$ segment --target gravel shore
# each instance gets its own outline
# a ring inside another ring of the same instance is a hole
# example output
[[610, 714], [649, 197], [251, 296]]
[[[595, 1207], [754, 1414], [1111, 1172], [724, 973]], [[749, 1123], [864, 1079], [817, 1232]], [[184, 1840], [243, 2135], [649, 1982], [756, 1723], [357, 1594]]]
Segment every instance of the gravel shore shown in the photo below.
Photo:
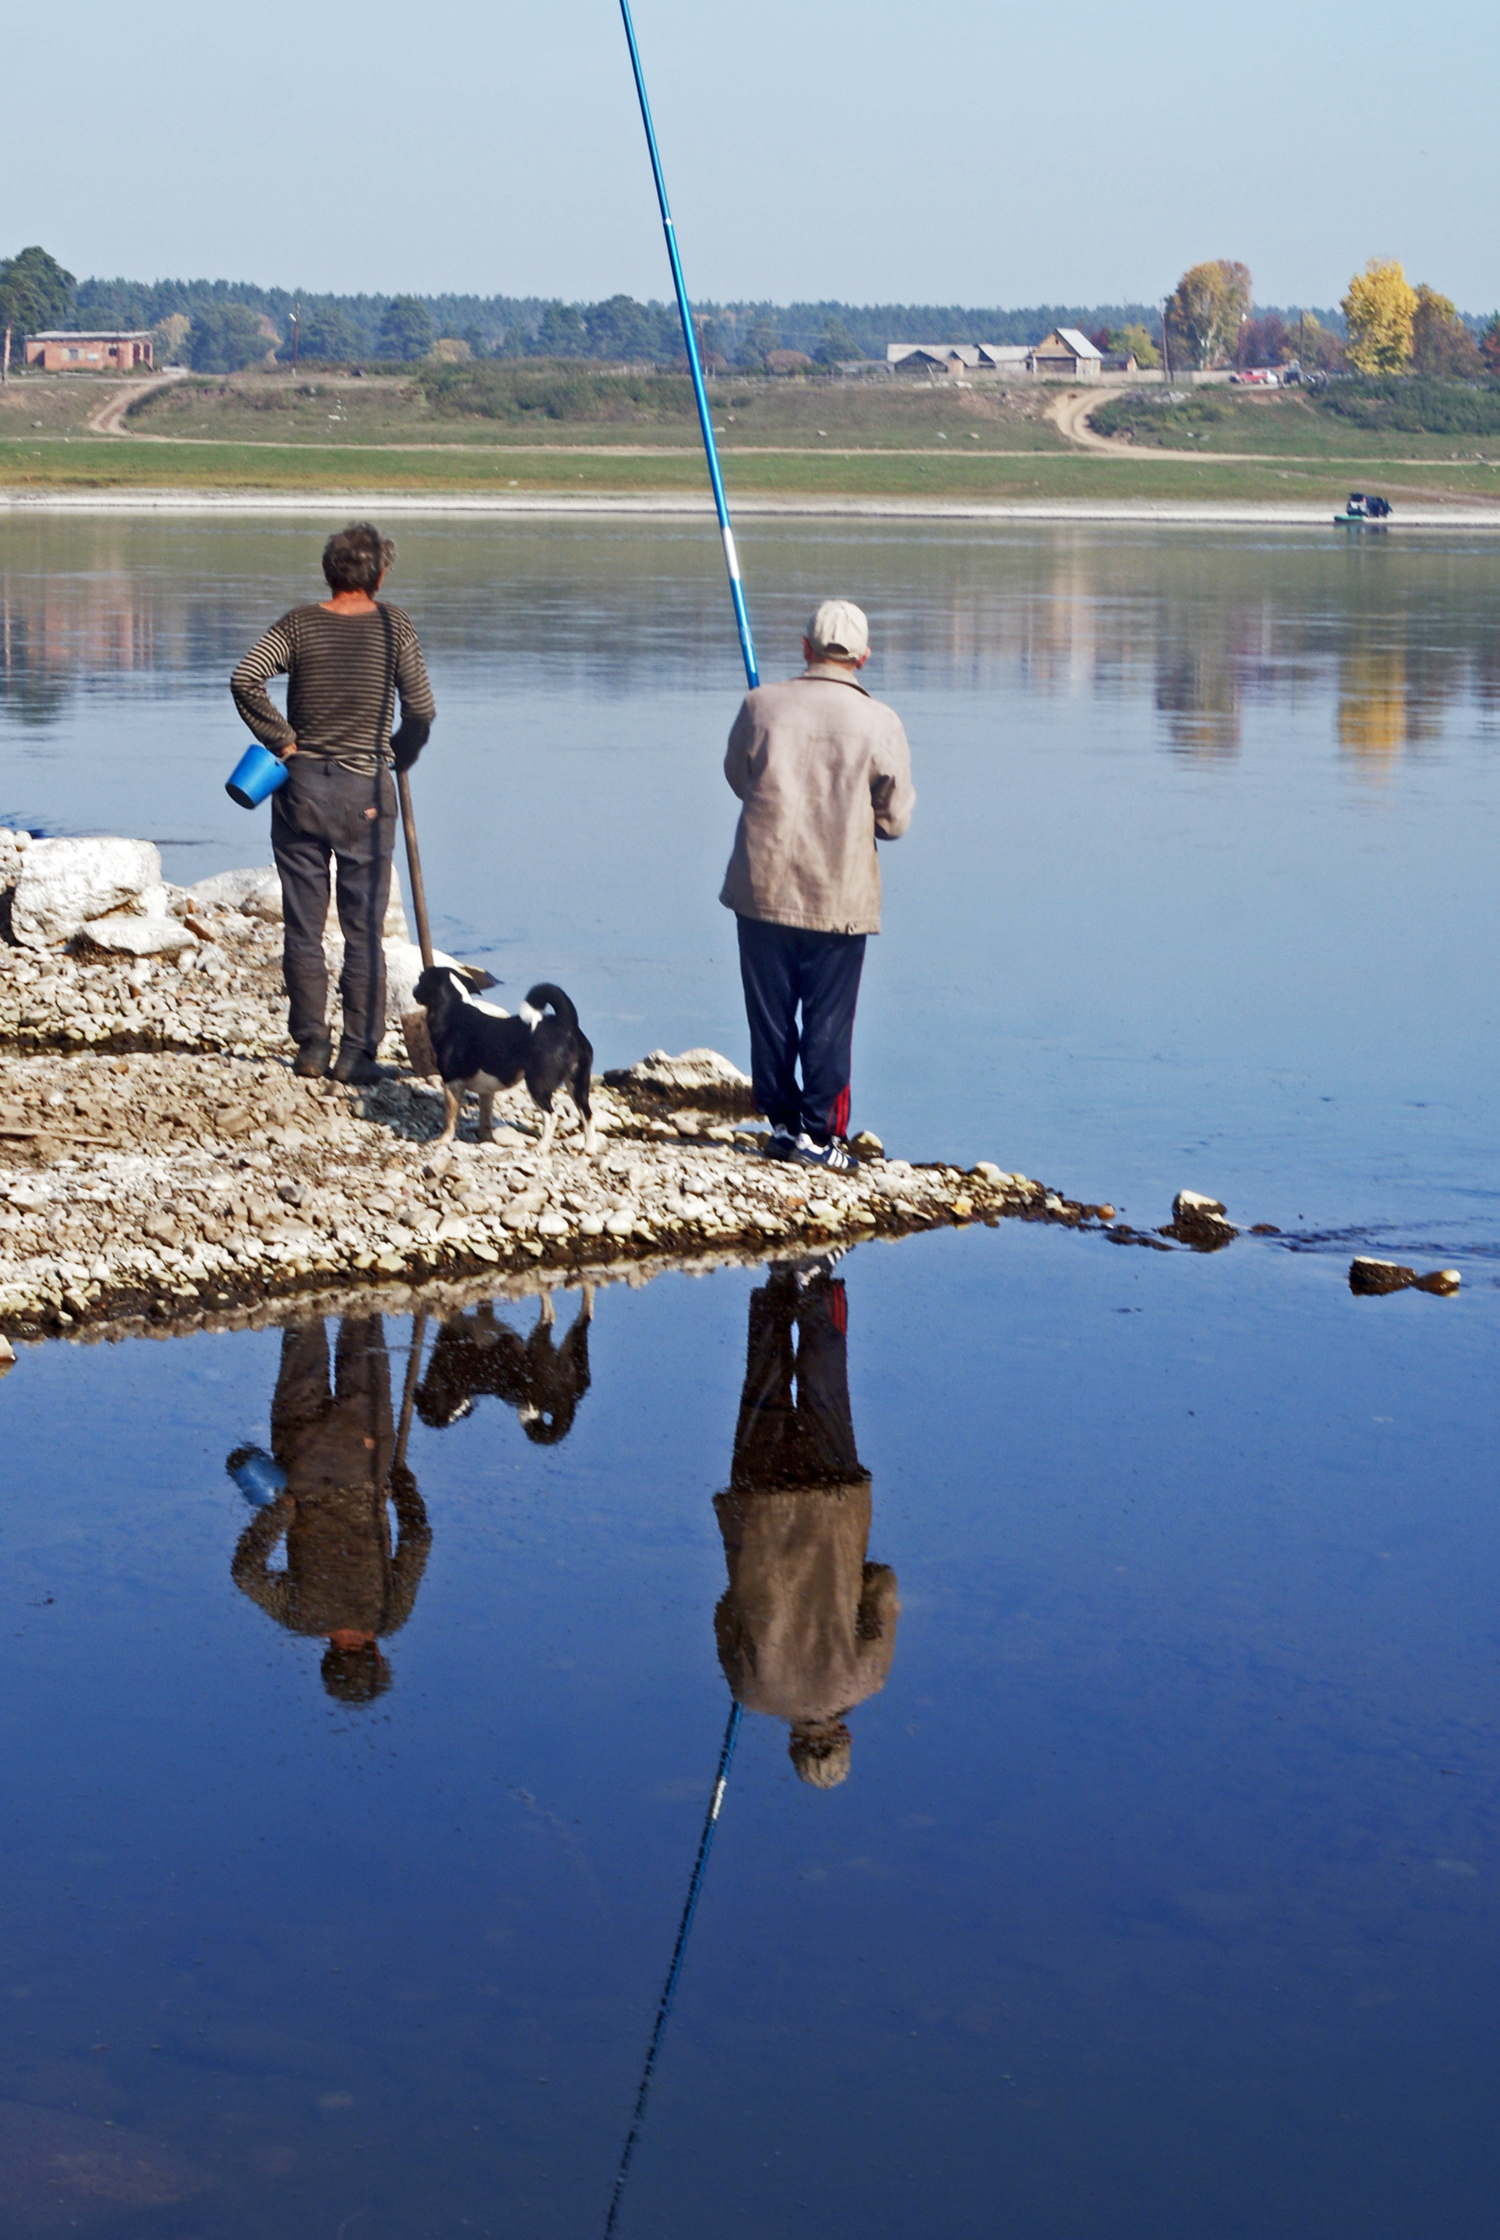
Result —
[[342, 1287], [490, 1291], [626, 1276], [633, 1269], [807, 1250], [958, 1222], [1018, 1217], [1082, 1226], [1113, 1218], [993, 1164], [967, 1171], [885, 1157], [872, 1137], [854, 1175], [832, 1176], [765, 1158], [743, 1075], [708, 1052], [674, 1064], [661, 1054], [596, 1084], [597, 1156], [583, 1157], [580, 1134], [560, 1132], [550, 1160], [539, 1158], [537, 1117], [523, 1090], [496, 1099], [497, 1141], [479, 1145], [472, 1104], [453, 1148], [441, 1152], [442, 1090], [412, 1074], [398, 1032], [382, 1048], [393, 1076], [363, 1091], [292, 1075], [279, 971], [280, 927], [237, 909], [179, 903], [194, 944], [173, 961], [0, 946], [0, 1333], [13, 1338], [237, 1321]]

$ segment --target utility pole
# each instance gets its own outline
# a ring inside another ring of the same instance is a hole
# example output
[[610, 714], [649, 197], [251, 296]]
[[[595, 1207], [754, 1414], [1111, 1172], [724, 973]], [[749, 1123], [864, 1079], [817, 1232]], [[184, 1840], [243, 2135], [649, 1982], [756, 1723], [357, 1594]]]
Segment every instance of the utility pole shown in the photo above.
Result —
[[1164, 374], [1164, 382], [1167, 387], [1171, 387], [1172, 371], [1170, 353], [1168, 315], [1170, 297], [1162, 301], [1162, 343]]
[[299, 339], [300, 325], [300, 300], [295, 303], [292, 316], [293, 330], [293, 346], [292, 369], [295, 374], [298, 364]]

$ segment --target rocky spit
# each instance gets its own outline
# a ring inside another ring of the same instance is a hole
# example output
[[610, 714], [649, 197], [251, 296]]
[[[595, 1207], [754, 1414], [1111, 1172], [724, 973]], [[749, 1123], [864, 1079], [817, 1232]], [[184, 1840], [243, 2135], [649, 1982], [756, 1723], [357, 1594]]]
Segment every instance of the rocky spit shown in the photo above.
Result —
[[1011, 1217], [1096, 1228], [1113, 1217], [991, 1162], [966, 1170], [890, 1157], [866, 1135], [857, 1172], [837, 1177], [764, 1157], [744, 1074], [711, 1050], [650, 1057], [594, 1084], [599, 1150], [585, 1158], [569, 1104], [550, 1160], [538, 1157], [538, 1117], [522, 1089], [496, 1100], [497, 1140], [479, 1144], [472, 1101], [453, 1147], [441, 1150], [442, 1089], [411, 1072], [399, 1025], [417, 963], [396, 905], [387, 940], [392, 1025], [381, 1056], [396, 1070], [378, 1086], [357, 1091], [292, 1075], [280, 971], [279, 895], [268, 871], [223, 874], [188, 890], [165, 887], [149, 860], [135, 859], [136, 892], [107, 897], [92, 919], [58, 903], [60, 850], [142, 843], [33, 842], [0, 832], [0, 1338], [164, 1330], [284, 1316], [289, 1305], [370, 1290], [393, 1312], [420, 1296], [448, 1312], [455, 1296], [640, 1277], [658, 1268], [826, 1249], [867, 1237]]

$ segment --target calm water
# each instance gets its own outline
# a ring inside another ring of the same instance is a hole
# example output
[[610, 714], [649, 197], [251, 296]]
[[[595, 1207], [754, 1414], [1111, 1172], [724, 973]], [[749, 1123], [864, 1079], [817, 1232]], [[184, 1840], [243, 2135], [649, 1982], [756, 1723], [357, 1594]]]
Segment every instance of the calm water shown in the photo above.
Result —
[[[9, 1869], [0, 1898], [0, 2229], [203, 2237], [603, 2234], [734, 1696], [747, 1708], [615, 2230], [622, 2234], [1148, 2236], [1489, 2234], [1497, 2180], [1497, 1560], [1492, 1102], [1497, 561], [1486, 542], [819, 528], [746, 537], [767, 672], [817, 589], [863, 593], [881, 636], [874, 681], [908, 716], [921, 799], [911, 836], [887, 855], [887, 930], [866, 973], [854, 1115], [909, 1152], [996, 1157], [1154, 1221], [1183, 1182], [1297, 1233], [1211, 1257], [1150, 1254], [1016, 1225], [858, 1249], [829, 1280], [750, 1270], [577, 1296], [426, 1326], [406, 1470], [390, 1470], [413, 1333], [408, 1321], [26, 1353], [2, 1387], [0, 1762]], [[404, 526], [399, 585], [428, 642], [441, 715], [418, 795], [442, 935], [522, 985], [545, 968], [573, 990], [605, 1062], [704, 1040], [743, 1054], [726, 919], [713, 900], [733, 818], [717, 762], [737, 691], [713, 544], [689, 528]], [[218, 791], [237, 744], [222, 676], [254, 631], [308, 585], [301, 527], [34, 524], [6, 530], [0, 814], [54, 829], [151, 832], [180, 878], [256, 858], [265, 832]], [[1346, 1260], [1365, 1236], [1465, 1268], [1458, 1299], [1352, 1300]], [[224, 1468], [249, 1443], [289, 1469], [296, 1511], [251, 1509]]]

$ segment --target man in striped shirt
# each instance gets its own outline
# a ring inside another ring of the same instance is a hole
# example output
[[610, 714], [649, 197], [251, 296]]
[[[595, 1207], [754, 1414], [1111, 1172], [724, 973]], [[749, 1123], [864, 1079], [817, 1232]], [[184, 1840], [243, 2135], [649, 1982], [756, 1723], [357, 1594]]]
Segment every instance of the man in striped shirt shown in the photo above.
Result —
[[[269, 629], [234, 670], [231, 687], [237, 710], [258, 739], [288, 764], [288, 782], [272, 795], [272, 845], [284, 896], [284, 971], [298, 1074], [311, 1078], [329, 1072], [332, 1052], [323, 936], [329, 907], [331, 858], [335, 863], [337, 910], [346, 950], [340, 984], [344, 1026], [332, 1076], [341, 1082], [362, 1083], [381, 1078], [376, 1055], [385, 1026], [385, 967], [382, 940], [394, 845], [397, 805], [393, 771], [409, 770], [429, 735], [436, 711], [415, 630], [405, 611], [375, 600], [396, 548], [370, 524], [353, 524], [326, 543], [321, 561], [331, 595], [322, 603], [294, 608]], [[285, 717], [265, 690], [271, 676], [288, 676]], [[397, 694], [403, 720], [391, 736]]]

